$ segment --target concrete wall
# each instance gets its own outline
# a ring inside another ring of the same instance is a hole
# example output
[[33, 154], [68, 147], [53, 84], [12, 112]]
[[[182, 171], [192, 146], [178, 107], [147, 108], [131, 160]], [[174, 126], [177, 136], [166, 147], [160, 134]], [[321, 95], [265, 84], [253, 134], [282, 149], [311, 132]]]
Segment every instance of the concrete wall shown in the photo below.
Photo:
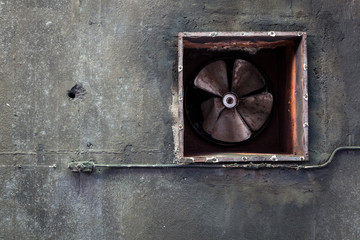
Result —
[[[320, 170], [299, 170], [183, 169], [101, 169], [90, 175], [70, 172], [66, 164], [72, 160], [95, 160], [102, 163], [170, 163], [174, 160], [173, 121], [171, 110], [172, 96], [177, 87], [177, 33], [183, 31], [304, 31], [308, 32], [310, 153], [311, 162], [315, 164], [324, 161], [336, 146], [360, 144], [360, 96], [360, 62], [360, 1], [308, 1], [274, 0], [233, 1], [97, 0], [0, 0], [0, 239], [327, 239], [360, 239], [360, 164], [359, 153], [352, 151], [338, 153], [330, 166]], [[77, 83], [84, 87], [74, 100], [68, 97], [68, 91]]]

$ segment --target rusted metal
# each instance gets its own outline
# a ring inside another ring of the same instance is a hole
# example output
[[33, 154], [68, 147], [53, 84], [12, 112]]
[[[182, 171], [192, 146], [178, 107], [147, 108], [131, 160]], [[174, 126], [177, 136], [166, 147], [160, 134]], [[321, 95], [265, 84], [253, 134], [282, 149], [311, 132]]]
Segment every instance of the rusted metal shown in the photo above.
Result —
[[237, 109], [225, 109], [220, 115], [218, 119], [215, 124], [214, 129], [211, 136], [216, 139], [225, 142], [240, 142], [246, 140], [251, 137], [251, 132], [244, 121], [236, 110]]
[[249, 62], [241, 59], [237, 59], [234, 64], [233, 77], [232, 82], [232, 86], [231, 90], [236, 93], [239, 97], [241, 97], [264, 87], [265, 85], [265, 80], [263, 76], [255, 66]]
[[[179, 71], [178, 76], [178, 94], [180, 99], [181, 97], [181, 101], [179, 101], [178, 112], [178, 119], [177, 124], [183, 124], [184, 122], [184, 113], [183, 102], [182, 100], [184, 95], [183, 76], [183, 54], [184, 50], [183, 45], [183, 38], [184, 34], [183, 33], [179, 33], [178, 38], [178, 70], [180, 69], [179, 67], [181, 66], [181, 71]], [[178, 131], [178, 139], [174, 141], [175, 143], [175, 153], [177, 154], [177, 158], [179, 159], [183, 159], [184, 155], [184, 131]]]
[[[201, 104], [201, 109], [204, 120], [202, 125], [203, 129], [215, 139], [224, 142], [231, 143], [244, 141], [248, 139], [253, 135], [249, 127], [254, 131], [258, 131], [265, 123], [271, 111], [273, 102], [272, 95], [266, 92], [249, 96], [248, 95], [264, 87], [265, 85], [265, 80], [261, 73], [257, 70], [255, 66], [247, 61], [238, 58], [234, 63], [232, 83], [231, 92], [227, 92], [229, 89], [226, 68], [226, 64], [223, 60], [216, 61], [205, 66], [199, 73], [194, 81], [194, 85], [201, 89], [219, 96], [223, 96], [222, 101], [216, 97], [209, 99]], [[237, 107], [237, 111], [223, 111], [224, 108], [231, 109]], [[239, 99], [240, 96], [248, 96], [243, 98]]]
[[241, 42], [237, 41], [231, 41], [231, 40], [224, 42], [217, 42], [209, 43], [201, 44], [203, 43], [194, 42], [190, 40], [186, 40], [185, 39], [184, 44], [187, 48], [202, 48], [216, 50], [221, 50], [225, 49], [230, 50], [244, 50], [252, 52], [262, 49], [267, 48], [271, 48], [285, 46], [291, 42], [291, 41], [287, 40], [273, 41], [274, 42], [259, 41], [253, 42], [255, 41], [246, 41], [246, 40]]
[[203, 127], [206, 132], [211, 135], [213, 131], [215, 124], [218, 119], [220, 114], [225, 108], [220, 98], [214, 97], [202, 103], [201, 107], [202, 111], [202, 116], [203, 114], [204, 120]]
[[[179, 65], [182, 69], [179, 73], [179, 96], [184, 96], [184, 90], [191, 78], [191, 74], [199, 65], [203, 64], [207, 56], [211, 62], [211, 56], [226, 56], [228, 52], [232, 56], [244, 53], [252, 62], [256, 62], [267, 74], [273, 87], [273, 93], [272, 98], [274, 111], [270, 120], [262, 135], [248, 141], [244, 144], [225, 148], [208, 143], [201, 138], [197, 137], [189, 122], [184, 116], [184, 102], [179, 100], [179, 116], [178, 121], [184, 124], [184, 130], [179, 132], [179, 140], [177, 148], [179, 151], [178, 160], [191, 157], [195, 163], [205, 162], [209, 159], [216, 158], [218, 162], [239, 162], [276, 161], [272, 156], [276, 155], [277, 161], [305, 161], [309, 160], [308, 147], [308, 127], [303, 127], [304, 123], [308, 123], [308, 107], [307, 74], [308, 68], [306, 54], [306, 33], [302, 32], [261, 32], [214, 32], [190, 33], [179, 33]], [[257, 129], [259, 124], [251, 124], [248, 118], [247, 123], [252, 130]], [[266, 116], [269, 108], [265, 107], [264, 111]], [[264, 118], [259, 113], [259, 121]], [[266, 65], [267, 58], [272, 62]], [[239, 97], [239, 105], [243, 98]], [[221, 91], [217, 95], [223, 94], [224, 90]], [[198, 61], [194, 56], [200, 56]], [[235, 95], [245, 94], [241, 92]], [[203, 110], [199, 111], [204, 115]], [[275, 64], [277, 60], [281, 62]], [[262, 53], [266, 51], [267, 55]], [[246, 91], [241, 89], [237, 91]], [[218, 116], [219, 120], [222, 114]], [[212, 120], [214, 123], [215, 116]]]
[[[300, 42], [299, 47], [296, 53], [297, 59], [297, 64], [300, 65], [302, 63], [306, 65], [306, 70], [302, 71], [298, 74], [300, 75], [295, 77], [298, 79], [302, 79], [301, 84], [301, 89], [298, 93], [298, 95], [297, 99], [299, 99], [299, 102], [302, 102], [302, 118], [300, 115], [301, 120], [304, 122], [308, 122], [308, 74], [307, 69], [308, 71], [307, 49], [307, 45], [306, 43], [307, 39], [307, 35], [306, 33], [302, 33]], [[308, 128], [302, 128], [303, 132], [302, 136], [300, 140], [302, 143], [304, 158], [305, 160], [309, 160], [308, 143]], [[306, 95], [306, 97], [301, 100], [301, 96], [300, 94]], [[337, 152], [333, 152], [334, 154]], [[337, 150], [341, 150], [341, 147], [340, 149]]]
[[229, 88], [228, 85], [228, 80], [227, 75], [226, 66], [225, 62], [220, 60], [209, 64], [201, 70], [197, 76], [194, 81], [194, 85], [197, 87], [206, 91], [214, 94], [221, 97], [227, 92]]
[[237, 109], [250, 128], [255, 131], [257, 131], [264, 125], [268, 118], [270, 114], [272, 108], [273, 102], [273, 95], [267, 92], [264, 92], [259, 94], [253, 95], [240, 99], [238, 104]]

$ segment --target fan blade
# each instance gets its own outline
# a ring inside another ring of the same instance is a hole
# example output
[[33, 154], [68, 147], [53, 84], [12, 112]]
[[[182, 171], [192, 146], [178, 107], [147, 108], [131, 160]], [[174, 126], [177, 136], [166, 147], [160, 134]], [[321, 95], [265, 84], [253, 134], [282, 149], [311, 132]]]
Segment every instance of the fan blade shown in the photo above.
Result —
[[202, 113], [204, 120], [203, 124], [203, 128], [207, 133], [211, 135], [213, 131], [216, 122], [220, 114], [223, 110], [225, 108], [220, 98], [214, 97], [202, 103], [201, 106]]
[[234, 109], [225, 109], [220, 115], [215, 125], [212, 135], [213, 138], [221, 141], [228, 142], [239, 142], [243, 141], [247, 139], [251, 136], [251, 132], [243, 120], [238, 112]]
[[260, 89], [265, 86], [265, 82], [264, 78], [254, 65], [247, 61], [239, 59], [237, 59], [234, 64], [233, 74], [232, 87], [232, 91], [234, 92], [240, 97]]
[[202, 69], [197, 76], [194, 81], [195, 86], [206, 91], [214, 94], [221, 97], [229, 90], [227, 74], [226, 65], [224, 61], [220, 60], [209, 64]]
[[267, 92], [258, 94], [239, 99], [239, 103], [237, 109], [248, 125], [252, 130], [257, 131], [263, 126], [267, 119], [272, 109], [273, 101], [273, 95]]

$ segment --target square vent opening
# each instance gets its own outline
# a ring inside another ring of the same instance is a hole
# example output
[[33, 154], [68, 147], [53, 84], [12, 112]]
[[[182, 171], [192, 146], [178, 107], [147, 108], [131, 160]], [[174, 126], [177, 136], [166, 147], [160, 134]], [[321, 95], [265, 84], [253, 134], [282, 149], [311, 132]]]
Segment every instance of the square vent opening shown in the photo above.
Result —
[[179, 161], [204, 162], [278, 161], [305, 161], [309, 159], [308, 150], [308, 114], [306, 32], [206, 32], [204, 33], [179, 33], [179, 44], [178, 48], [179, 58], [178, 66], [179, 74]]

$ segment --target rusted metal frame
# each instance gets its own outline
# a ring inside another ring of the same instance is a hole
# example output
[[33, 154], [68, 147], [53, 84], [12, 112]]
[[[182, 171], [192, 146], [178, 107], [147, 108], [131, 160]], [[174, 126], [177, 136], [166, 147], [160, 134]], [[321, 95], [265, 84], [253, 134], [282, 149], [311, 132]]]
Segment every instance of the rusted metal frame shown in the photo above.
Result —
[[289, 114], [290, 114], [289, 119], [287, 119], [289, 127], [288, 132], [290, 136], [289, 140], [290, 150], [292, 153], [296, 152], [302, 154], [299, 148], [298, 136], [299, 134], [298, 132], [299, 118], [303, 118], [299, 108], [298, 110], [298, 105], [299, 103], [296, 90], [298, 77], [299, 74], [298, 67], [299, 62], [296, 56], [296, 52], [295, 45], [287, 48], [286, 59], [289, 63], [289, 66], [287, 66], [287, 77], [288, 79], [286, 88], [287, 94], [287, 98], [284, 102], [288, 102]]
[[263, 32], [184, 32], [180, 34], [185, 37], [219, 37], [223, 36], [230, 37], [255, 37], [253, 36], [260, 37], [298, 37], [303, 35], [303, 32], [298, 32], [296, 31], [292, 32], [272, 31], [265, 32], [267, 31]]
[[299, 155], [303, 156], [305, 161], [309, 161], [308, 144], [308, 89], [307, 84], [308, 80], [307, 71], [306, 37], [306, 33], [302, 33], [299, 44], [295, 50], [296, 52], [293, 61], [293, 71], [292, 69], [291, 83], [295, 85], [291, 87], [292, 91], [291, 120], [294, 124], [293, 133], [293, 152], [297, 152]]
[[256, 169], [291, 169], [295, 170], [308, 169], [316, 169], [323, 168], [329, 165], [333, 160], [336, 154], [340, 151], [348, 150], [349, 151], [360, 150], [360, 146], [343, 146], [335, 149], [331, 154], [328, 159], [323, 162], [319, 164], [313, 165], [287, 164], [258, 163], [244, 163], [222, 164], [157, 164], [153, 165], [149, 164], [100, 164], [93, 162], [89, 161], [77, 162], [70, 162], [67, 167], [74, 172], [78, 172], [91, 173], [97, 168], [237, 168], [253, 170]]
[[307, 46], [306, 42], [307, 38], [307, 34], [303, 33], [300, 45], [301, 46], [300, 50], [303, 52], [299, 55], [304, 59], [302, 59], [303, 67], [302, 66], [303, 74], [302, 84], [303, 90], [302, 95], [303, 107], [303, 139], [302, 137], [304, 153], [305, 160], [309, 160], [308, 139], [309, 126], [308, 121], [308, 97], [309, 99], [308, 92], [308, 67], [307, 50]]
[[183, 33], [179, 33], [178, 42], [178, 121], [177, 125], [178, 129], [178, 138], [179, 136], [178, 143], [179, 143], [178, 150], [178, 156], [180, 159], [184, 157], [184, 113], [183, 98], [184, 94], [183, 79], [183, 51], [184, 53], [183, 44]]
[[[256, 161], [305, 161], [309, 160], [308, 149], [308, 125], [307, 88], [307, 69], [306, 46], [306, 33], [300, 32], [274, 32], [269, 32], [189, 32], [179, 33], [179, 68], [183, 66], [184, 38], [193, 39], [207, 37], [240, 37], [244, 38], [249, 37], [265, 37], [269, 39], [276, 36], [288, 39], [301, 38], [301, 40], [297, 51], [294, 57], [295, 65], [297, 71], [305, 70], [300, 74], [300, 79], [298, 76], [298, 72], [296, 72], [296, 80], [304, 81], [302, 84], [302, 90], [300, 98], [303, 102], [302, 107], [304, 111], [300, 116], [303, 124], [296, 124], [301, 126], [303, 131], [302, 137], [303, 151], [301, 155], [281, 154], [276, 155], [268, 154], [234, 154], [230, 157], [226, 156], [202, 156], [183, 157], [183, 147], [184, 139], [183, 128], [179, 125], [182, 131], [179, 134], [179, 147], [180, 151], [178, 161], [181, 162], [198, 162], [202, 163], [207, 162], [236, 162], [247, 161], [245, 162]], [[183, 96], [183, 76], [182, 71], [179, 71], [179, 95]], [[183, 123], [183, 106], [181, 102], [179, 105], [179, 121]], [[283, 44], [284, 39], [280, 41], [271, 41], [270, 44]], [[302, 64], [303, 66], [298, 67], [297, 64]], [[296, 128], [293, 130], [297, 131], [300, 129]], [[298, 119], [293, 119], [297, 122], [298, 122]]]
[[227, 49], [228, 50], [244, 49], [245, 50], [251, 48], [257, 49], [268, 48], [272, 48], [284, 46], [289, 45], [287, 44], [291, 41], [289, 40], [283, 40], [271, 42], [261, 41], [251, 42], [253, 41], [246, 41], [245, 39], [242, 41], [235, 40], [227, 42], [200, 43], [192, 42], [188, 39], [184, 41], [184, 46], [186, 46], [186, 48], [196, 48], [200, 49], [200, 48], [216, 50], [216, 49], [221, 50]]
[[228, 153], [226, 154], [217, 154], [201, 156], [185, 157], [179, 159], [179, 163], [207, 163], [230, 162], [230, 163], [237, 162], [266, 162], [272, 161], [270, 162], [285, 161], [306, 161], [302, 156], [298, 156], [287, 154], [275, 154], [247, 153], [242, 154], [240, 153], [236, 153], [232, 154]]

